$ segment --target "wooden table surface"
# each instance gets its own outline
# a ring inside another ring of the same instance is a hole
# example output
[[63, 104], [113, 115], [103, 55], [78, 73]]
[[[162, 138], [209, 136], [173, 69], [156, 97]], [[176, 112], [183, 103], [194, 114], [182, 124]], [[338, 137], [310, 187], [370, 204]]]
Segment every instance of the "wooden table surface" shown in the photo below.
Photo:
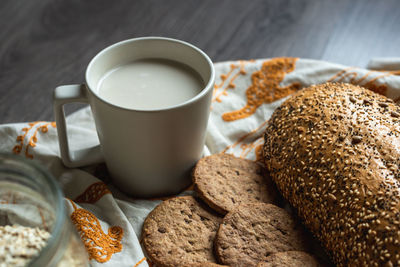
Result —
[[76, 83], [82, 83], [86, 66], [92, 57], [104, 47], [125, 39], [144, 36], [165, 36], [184, 40], [193, 44], [204, 50], [214, 62], [237, 59], [248, 59], [287, 56], [320, 59], [348, 65], [364, 67], [372, 57], [398, 57], [400, 49], [400, 0], [332, 0], [191, 0], [124, 0], [118, 1], [96, 0], [91, 1], [83, 0], [0, 0], [0, 123], [5, 123], [44, 120], [53, 120], [52, 91], [57, 85]]

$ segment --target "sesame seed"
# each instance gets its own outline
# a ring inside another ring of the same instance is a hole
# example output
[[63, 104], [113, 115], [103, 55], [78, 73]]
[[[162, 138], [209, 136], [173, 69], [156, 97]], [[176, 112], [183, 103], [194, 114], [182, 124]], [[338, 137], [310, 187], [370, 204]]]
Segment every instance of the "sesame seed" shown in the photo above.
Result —
[[391, 114], [391, 116], [396, 118], [400, 117], [400, 114], [394, 111], [393, 111], [389, 114]]

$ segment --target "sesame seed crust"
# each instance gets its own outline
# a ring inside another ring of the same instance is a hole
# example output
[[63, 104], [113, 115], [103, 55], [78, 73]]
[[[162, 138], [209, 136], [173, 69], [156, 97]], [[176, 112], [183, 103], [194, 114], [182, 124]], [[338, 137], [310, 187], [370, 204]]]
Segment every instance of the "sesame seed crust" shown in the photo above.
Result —
[[335, 83], [327, 83], [312, 86], [297, 92], [274, 112], [266, 129], [263, 153], [266, 166], [282, 194], [297, 211], [305, 224], [320, 241], [338, 266], [393, 266], [400, 265], [400, 167], [400, 108], [389, 99], [366, 89], [349, 84]]

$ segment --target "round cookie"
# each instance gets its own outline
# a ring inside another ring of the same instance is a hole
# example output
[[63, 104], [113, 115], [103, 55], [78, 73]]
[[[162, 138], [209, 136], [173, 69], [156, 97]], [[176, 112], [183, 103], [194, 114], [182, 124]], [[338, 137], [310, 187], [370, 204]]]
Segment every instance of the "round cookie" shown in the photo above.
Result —
[[312, 267], [321, 267], [322, 265], [318, 262], [316, 258], [304, 252], [300, 251], [288, 251], [284, 252], [280, 252], [273, 254], [269, 256], [262, 262], [258, 263], [257, 267], [297, 267], [301, 266]]
[[231, 266], [256, 266], [258, 262], [263, 261], [270, 255], [274, 253], [286, 251], [297, 250], [303, 251], [307, 249], [305, 236], [300, 225], [295, 222], [288, 212], [272, 204], [258, 203], [240, 205], [234, 210], [228, 213], [224, 218], [219, 228], [215, 242], [216, 255], [221, 263]]
[[208, 204], [212, 208], [223, 215], [232, 210], [238, 205], [256, 202], [272, 203], [276, 195], [276, 193], [270, 178], [266, 174], [265, 170], [256, 162], [249, 160], [235, 157], [229, 154], [215, 154], [210, 156], [200, 159], [196, 165], [193, 172], [193, 179], [195, 190], [200, 198]]
[[160, 267], [167, 266], [186, 266], [193, 263], [204, 262], [216, 262], [213, 252], [213, 241], [219, 225], [222, 219], [221, 218], [191, 196], [171, 198], [159, 204], [147, 217], [144, 222], [142, 232], [142, 240], [144, 248], [150, 260]]
[[203, 262], [201, 263], [195, 263], [184, 266], [186, 267], [227, 267], [229, 266], [208, 262]]

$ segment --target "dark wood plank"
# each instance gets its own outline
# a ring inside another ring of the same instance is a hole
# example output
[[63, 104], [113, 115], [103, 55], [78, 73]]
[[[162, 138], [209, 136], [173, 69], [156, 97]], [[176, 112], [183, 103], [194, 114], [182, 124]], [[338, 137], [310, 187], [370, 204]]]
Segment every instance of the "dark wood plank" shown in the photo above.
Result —
[[216, 0], [150, 0], [122, 1], [45, 0], [38, 1], [24, 0], [1, 0], [0, 5], [0, 123], [5, 123], [40, 120], [53, 120], [52, 101], [52, 91], [57, 85], [83, 82], [85, 68], [90, 59], [101, 49], [120, 40], [142, 36], [166, 36], [187, 41], [201, 48], [215, 61], [283, 56], [292, 56], [327, 60], [348, 65], [365, 66], [371, 57], [382, 56], [398, 56], [400, 44], [400, 2], [396, 0], [357, 0], [353, 1], [341, 0], [332, 1], [308, 0], [254, 0], [248, 1]]

